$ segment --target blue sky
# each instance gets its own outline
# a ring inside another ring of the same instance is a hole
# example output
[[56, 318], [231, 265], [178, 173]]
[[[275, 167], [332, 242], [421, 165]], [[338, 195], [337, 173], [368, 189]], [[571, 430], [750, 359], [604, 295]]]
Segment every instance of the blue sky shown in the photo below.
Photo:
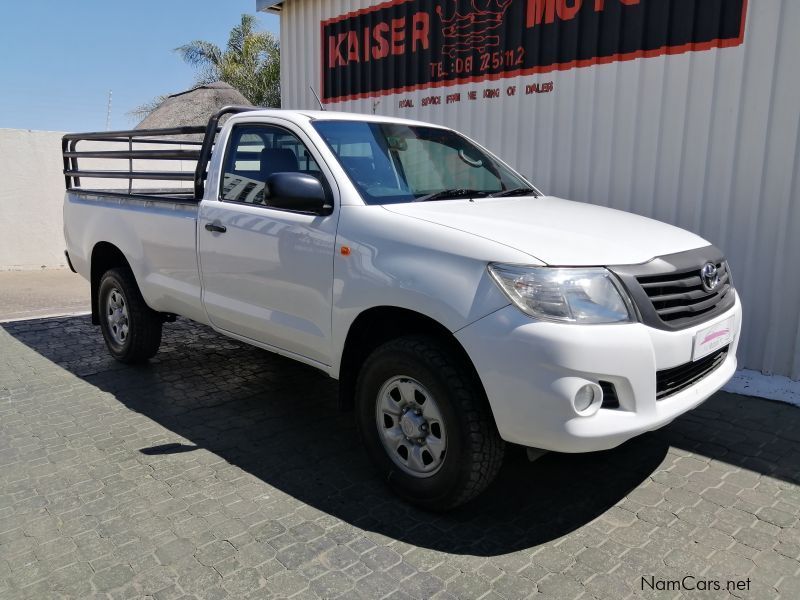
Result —
[[[18, 128], [61, 131], [105, 130], [108, 91], [113, 90], [111, 128], [125, 130], [136, 123], [125, 113], [160, 94], [171, 93], [192, 87], [194, 70], [184, 63], [172, 49], [194, 39], [205, 39], [224, 47], [229, 31], [245, 12], [255, 14], [256, 0], [136, 0], [125, 2], [114, 0], [36, 0], [5, 2], [0, 19], [0, 128]], [[275, 15], [258, 13], [261, 28], [277, 34], [279, 23]]]

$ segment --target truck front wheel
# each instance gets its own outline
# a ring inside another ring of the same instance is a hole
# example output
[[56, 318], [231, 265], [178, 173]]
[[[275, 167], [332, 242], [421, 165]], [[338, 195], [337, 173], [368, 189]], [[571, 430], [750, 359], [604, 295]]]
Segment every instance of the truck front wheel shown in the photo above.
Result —
[[106, 345], [112, 356], [121, 362], [130, 364], [143, 362], [155, 355], [160, 345], [162, 330], [162, 320], [159, 314], [148, 307], [141, 294], [131, 271], [122, 267], [109, 270], [101, 278], [98, 288], [98, 306], [101, 328]]
[[431, 510], [447, 510], [470, 500], [490, 484], [502, 464], [504, 444], [497, 431], [484, 395], [471, 370], [437, 339], [421, 336], [409, 336], [390, 341], [376, 349], [363, 364], [356, 386], [356, 406], [359, 431], [370, 455], [395, 491], [410, 502]]

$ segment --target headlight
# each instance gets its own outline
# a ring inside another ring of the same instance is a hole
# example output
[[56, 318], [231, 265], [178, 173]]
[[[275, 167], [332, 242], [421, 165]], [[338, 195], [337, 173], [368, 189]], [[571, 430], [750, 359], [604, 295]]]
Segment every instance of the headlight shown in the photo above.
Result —
[[631, 321], [633, 312], [626, 294], [609, 271], [603, 268], [560, 268], [519, 266], [493, 263], [489, 265], [489, 271], [501, 288], [515, 305], [530, 316], [560, 322], [593, 324]]

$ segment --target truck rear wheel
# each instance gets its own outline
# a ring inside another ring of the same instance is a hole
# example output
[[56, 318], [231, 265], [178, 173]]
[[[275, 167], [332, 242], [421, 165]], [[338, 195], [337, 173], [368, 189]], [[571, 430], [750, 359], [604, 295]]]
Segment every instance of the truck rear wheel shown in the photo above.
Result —
[[101, 278], [98, 288], [98, 305], [100, 325], [107, 348], [113, 357], [121, 362], [130, 364], [143, 362], [155, 355], [160, 345], [162, 330], [162, 320], [159, 314], [148, 307], [141, 294], [132, 273], [129, 269], [120, 267], [109, 270]]
[[467, 502], [486, 488], [495, 477], [502, 463], [504, 444], [498, 433], [483, 393], [469, 368], [435, 339], [421, 336], [409, 336], [390, 341], [374, 351], [363, 364], [356, 386], [356, 407], [359, 430], [369, 454], [393, 489], [410, 502], [431, 510], [446, 510]]

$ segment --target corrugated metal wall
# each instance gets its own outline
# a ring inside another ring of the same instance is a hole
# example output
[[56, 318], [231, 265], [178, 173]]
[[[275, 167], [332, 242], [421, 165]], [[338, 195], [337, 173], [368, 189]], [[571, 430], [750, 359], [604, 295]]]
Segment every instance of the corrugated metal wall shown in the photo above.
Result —
[[[553, 93], [509, 97], [449, 105], [421, 106], [422, 91], [330, 104], [328, 109], [394, 115], [447, 124], [482, 142], [532, 179], [547, 193], [639, 213], [695, 231], [723, 249], [729, 257], [737, 287], [745, 304], [745, 325], [739, 357], [741, 366], [800, 379], [800, 176], [800, 34], [800, 3], [796, 0], [750, 0], [747, 11], [745, 40], [742, 46], [626, 61], [498, 81], [504, 85], [554, 81]], [[320, 84], [320, 21], [374, 4], [367, 0], [285, 0], [281, 16], [283, 102], [285, 108], [316, 108], [309, 86]], [[437, 93], [483, 89], [480, 82], [437, 89]], [[416, 109], [399, 109], [398, 98], [414, 98]]]

